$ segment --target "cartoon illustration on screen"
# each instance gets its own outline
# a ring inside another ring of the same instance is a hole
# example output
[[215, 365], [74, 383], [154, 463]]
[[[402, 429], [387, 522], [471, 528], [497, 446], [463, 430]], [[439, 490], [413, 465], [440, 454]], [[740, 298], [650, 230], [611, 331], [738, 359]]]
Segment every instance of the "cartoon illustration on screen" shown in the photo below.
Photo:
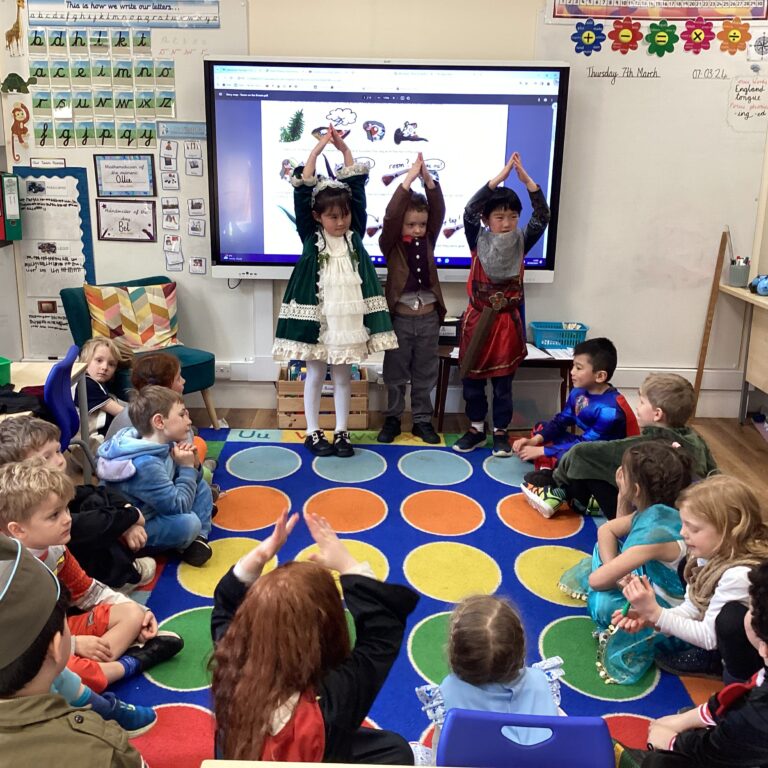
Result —
[[382, 140], [386, 134], [386, 129], [383, 123], [375, 120], [366, 120], [362, 126], [369, 141], [373, 142]]
[[368, 213], [367, 215], [366, 232], [367, 237], [374, 237], [380, 230], [382, 226], [380, 218], [372, 214]]
[[298, 109], [290, 119], [287, 125], [280, 128], [280, 141], [286, 143], [298, 141], [303, 133], [304, 127], [304, 122], [303, 109]]
[[403, 141], [428, 141], [428, 139], [419, 136], [416, 132], [418, 125], [416, 122], [410, 122], [406, 121], [403, 125], [402, 129], [399, 128], [394, 131], [394, 142], [398, 145]]
[[290, 182], [294, 170], [297, 166], [297, 162], [291, 158], [286, 158], [282, 160], [280, 172], [280, 178], [288, 182]]

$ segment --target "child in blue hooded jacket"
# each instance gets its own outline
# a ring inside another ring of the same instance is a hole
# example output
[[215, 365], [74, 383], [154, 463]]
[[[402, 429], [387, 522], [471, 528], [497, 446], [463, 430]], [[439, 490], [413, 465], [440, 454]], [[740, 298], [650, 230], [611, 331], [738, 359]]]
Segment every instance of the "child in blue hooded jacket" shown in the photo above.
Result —
[[195, 467], [195, 447], [187, 441], [191, 421], [181, 395], [165, 387], [152, 385], [145, 387], [130, 400], [129, 413], [133, 427], [121, 430], [99, 448], [98, 473], [105, 485], [116, 489], [143, 510], [148, 548], [158, 550], [176, 549], [180, 551], [183, 560], [193, 566], [202, 566], [212, 555], [208, 542], [213, 506], [211, 491], [199, 469]]

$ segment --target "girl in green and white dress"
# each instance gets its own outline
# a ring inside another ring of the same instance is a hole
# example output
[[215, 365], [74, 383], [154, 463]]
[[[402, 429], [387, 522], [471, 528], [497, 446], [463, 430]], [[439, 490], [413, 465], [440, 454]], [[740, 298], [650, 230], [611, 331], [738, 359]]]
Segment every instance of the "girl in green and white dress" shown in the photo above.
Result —
[[[369, 353], [397, 348], [397, 341], [379, 281], [362, 241], [366, 220], [365, 186], [368, 170], [367, 165], [355, 164], [351, 151], [332, 125], [309, 154], [306, 166], [296, 168], [292, 179], [297, 230], [303, 242], [303, 251], [289, 281], [281, 306], [272, 356], [281, 361], [300, 359], [306, 361], [304, 404], [307, 426], [305, 445], [314, 455], [348, 457], [354, 454], [347, 429], [351, 390], [351, 364], [364, 361]], [[331, 366], [336, 416], [333, 445], [328, 441], [319, 426], [319, 408], [327, 363]], [[344, 165], [335, 181], [315, 177], [317, 159], [329, 143], [343, 153]]]

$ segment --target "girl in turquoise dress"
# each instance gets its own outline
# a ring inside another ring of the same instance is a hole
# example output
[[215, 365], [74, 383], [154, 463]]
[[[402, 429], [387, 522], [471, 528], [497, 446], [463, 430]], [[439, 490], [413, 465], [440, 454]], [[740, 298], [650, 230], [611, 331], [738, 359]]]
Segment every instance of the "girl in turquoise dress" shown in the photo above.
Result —
[[[332, 125], [309, 154], [306, 165], [295, 170], [293, 179], [296, 226], [303, 243], [303, 251], [288, 283], [279, 314], [272, 356], [281, 361], [298, 359], [306, 361], [304, 403], [307, 426], [305, 445], [314, 455], [348, 457], [354, 454], [347, 429], [351, 392], [351, 364], [364, 361], [368, 354], [397, 347], [397, 341], [378, 277], [362, 242], [367, 217], [365, 187], [369, 167], [354, 162], [351, 151]], [[333, 445], [327, 440], [319, 425], [320, 400], [327, 364], [331, 367], [336, 417]], [[330, 142], [343, 154], [344, 164], [334, 181], [315, 177], [316, 161]]]
[[[559, 583], [561, 589], [571, 595], [585, 600], [591, 616], [602, 634], [600, 650], [604, 650], [613, 613], [623, 608], [626, 601], [620, 589], [631, 575], [647, 575], [660, 604], [670, 607], [682, 603], [685, 591], [678, 574], [678, 566], [687, 553], [682, 537], [679, 512], [674, 507], [677, 496], [691, 481], [691, 460], [682, 449], [661, 441], [648, 441], [633, 446], [626, 451], [616, 477], [619, 492], [616, 518], [601, 525], [592, 557], [585, 559], [564, 573]], [[606, 668], [605, 658], [600, 658], [598, 663], [602, 676], [611, 681], [630, 682], [616, 669], [616, 677]]]

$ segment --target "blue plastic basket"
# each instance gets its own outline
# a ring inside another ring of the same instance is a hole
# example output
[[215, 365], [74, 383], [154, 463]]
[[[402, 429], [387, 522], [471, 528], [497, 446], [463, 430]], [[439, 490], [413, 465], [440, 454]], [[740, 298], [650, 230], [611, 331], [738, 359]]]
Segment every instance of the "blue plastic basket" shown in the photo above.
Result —
[[585, 340], [589, 327], [581, 323], [571, 322], [531, 322], [530, 326], [533, 333], [533, 344], [540, 349], [551, 348], [573, 347]]

